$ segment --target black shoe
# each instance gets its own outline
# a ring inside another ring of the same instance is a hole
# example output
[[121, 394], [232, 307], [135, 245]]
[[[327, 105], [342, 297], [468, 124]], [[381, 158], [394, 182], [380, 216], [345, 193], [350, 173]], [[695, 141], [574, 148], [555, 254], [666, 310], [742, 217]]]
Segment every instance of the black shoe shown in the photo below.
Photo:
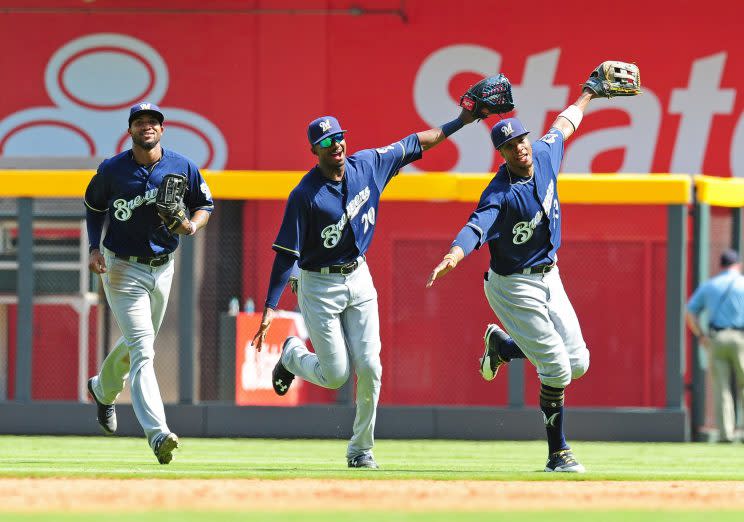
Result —
[[495, 324], [489, 324], [484, 335], [484, 353], [480, 361], [480, 366], [479, 370], [483, 378], [488, 381], [493, 380], [497, 374], [500, 367], [508, 362], [500, 357], [498, 353], [498, 345], [509, 338], [508, 334]]
[[555, 452], [551, 454], [547, 463], [544, 471], [549, 472], [564, 472], [585, 473], [585, 468], [575, 458], [571, 450], [569, 449], [563, 449]]
[[349, 468], [358, 468], [379, 469], [378, 465], [371, 454], [364, 454], [348, 459], [347, 462]]
[[156, 441], [153, 451], [160, 464], [169, 464], [173, 458], [173, 451], [179, 447], [179, 440], [176, 434], [172, 433], [168, 433], [160, 436]]
[[[280, 357], [272, 371], [272, 385], [274, 390], [277, 395], [282, 396], [288, 392], [289, 388], [295, 377], [296, 376], [285, 368], [281, 361], [281, 353]], [[286, 339], [282, 347], [282, 354], [285, 347], [290, 338]]]
[[99, 402], [93, 390], [93, 378], [88, 379], [88, 390], [91, 397], [95, 402], [97, 406], [97, 420], [100, 425], [106, 434], [115, 434], [117, 427], [117, 419], [114, 405], [109, 405]]

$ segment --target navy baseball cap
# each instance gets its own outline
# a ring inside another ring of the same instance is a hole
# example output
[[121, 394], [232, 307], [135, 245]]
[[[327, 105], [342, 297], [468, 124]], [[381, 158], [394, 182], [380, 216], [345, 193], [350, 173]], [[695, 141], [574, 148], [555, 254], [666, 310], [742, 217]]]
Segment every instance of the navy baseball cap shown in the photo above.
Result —
[[145, 102], [141, 102], [132, 106], [130, 110], [128, 122], [130, 126], [135, 117], [142, 113], [153, 113], [162, 125], [164, 119], [164, 115], [160, 108], [156, 105], [152, 103]]
[[308, 139], [311, 145], [315, 145], [323, 139], [329, 136], [340, 133], [344, 133], [348, 131], [342, 129], [337, 119], [332, 116], [323, 116], [312, 121], [308, 126], [307, 133]]
[[506, 118], [494, 125], [491, 131], [491, 137], [494, 147], [497, 149], [501, 148], [507, 142], [527, 134], [530, 133], [517, 118]]
[[740, 259], [737, 251], [732, 249], [726, 249], [721, 255], [720, 259], [720, 263], [722, 267], [728, 267], [739, 263]]

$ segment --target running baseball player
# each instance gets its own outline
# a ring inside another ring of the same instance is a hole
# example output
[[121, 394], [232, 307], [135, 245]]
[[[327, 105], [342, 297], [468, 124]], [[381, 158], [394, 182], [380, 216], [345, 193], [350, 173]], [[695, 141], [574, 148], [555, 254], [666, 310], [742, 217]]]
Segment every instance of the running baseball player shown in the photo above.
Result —
[[[410, 135], [388, 146], [362, 150], [348, 157], [344, 130], [334, 116], [323, 116], [312, 121], [306, 130], [311, 150], [318, 159], [317, 165], [308, 172], [289, 196], [280, 230], [272, 247], [276, 252], [261, 324], [253, 340], [253, 345], [260, 351], [282, 293], [292, 274], [296, 274], [298, 301], [315, 353], [310, 352], [300, 338], [290, 337], [284, 342], [281, 356], [272, 373], [273, 388], [278, 395], [285, 395], [295, 376], [325, 388], [337, 389], [347, 381], [353, 368], [357, 376], [356, 397], [356, 415], [346, 457], [349, 468], [379, 468], [372, 453], [376, 412], [381, 383], [380, 338], [377, 294], [365, 257], [375, 230], [381, 193], [402, 167], [422, 157], [422, 152], [435, 146], [466, 124], [491, 113], [489, 106], [471, 105], [472, 109], [463, 109], [456, 119], [436, 128]], [[501, 82], [511, 101], [510, 84]]]
[[561, 211], [557, 191], [557, 176], [564, 152], [564, 143], [580, 125], [585, 109], [592, 98], [639, 94], [640, 81], [637, 66], [620, 62], [605, 62], [593, 72], [577, 100], [558, 115], [548, 132], [532, 145], [527, 136], [529, 132], [517, 118], [503, 119], [492, 128], [491, 136], [493, 144], [505, 161], [483, 192], [477, 207], [455, 239], [449, 251], [429, 276], [426, 286], [431, 287], [435, 281], [448, 273], [470, 252], [488, 242], [490, 265], [485, 277], [484, 288], [487, 300], [509, 335], [494, 324], [488, 325], [484, 338], [485, 349], [480, 361], [480, 372], [484, 379], [492, 381], [501, 366], [513, 358], [527, 358], [536, 368], [541, 384], [539, 400], [548, 439], [548, 459], [545, 472], [584, 472], [585, 468], [575, 458], [563, 432], [564, 391], [571, 381], [585, 374], [589, 365], [589, 355], [576, 315], [563, 287], [557, 265], [557, 251], [561, 243]]
[[[87, 228], [90, 245], [89, 269], [100, 276], [108, 303], [123, 335], [105, 359], [99, 374], [89, 379], [88, 390], [97, 407], [97, 420], [107, 434], [113, 434], [118, 429], [114, 403], [130, 377], [132, 403], [135, 414], [159, 463], [169, 464], [179, 443], [178, 436], [170, 431], [166, 423], [164, 408], [153, 366], [154, 342], [164, 316], [174, 273], [173, 253], [179, 245], [179, 235], [192, 235], [205, 226], [213, 209], [211, 194], [197, 166], [184, 156], [162, 148], [160, 141], [164, 131], [162, 111], [155, 104], [141, 103], [130, 108], [127, 128], [132, 141], [132, 148], [102, 162], [87, 188], [85, 198]], [[192, 217], [165, 215], [156, 200], [160, 200], [159, 189], [164, 180], [175, 175], [184, 180], [182, 202], [189, 210]], [[107, 217], [108, 227], [101, 247], [102, 229]]]

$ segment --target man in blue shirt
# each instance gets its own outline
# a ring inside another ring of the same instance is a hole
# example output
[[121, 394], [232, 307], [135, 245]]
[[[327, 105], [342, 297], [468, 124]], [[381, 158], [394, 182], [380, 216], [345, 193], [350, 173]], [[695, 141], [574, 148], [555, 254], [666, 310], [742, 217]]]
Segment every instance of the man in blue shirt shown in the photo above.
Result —
[[[738, 252], [729, 249], [723, 252], [720, 259], [721, 272], [698, 287], [688, 301], [686, 318], [689, 328], [703, 346], [708, 349], [712, 357], [711, 377], [714, 389], [715, 414], [719, 432], [719, 442], [733, 442], [735, 438], [735, 408], [730, 384], [732, 372], [734, 374], [738, 401], [744, 400], [744, 277], [741, 273], [741, 266]], [[700, 319], [705, 314], [707, 321]]]
[[311, 353], [298, 337], [289, 337], [284, 343], [281, 357], [272, 374], [272, 383], [276, 394], [285, 395], [295, 375], [324, 388], [337, 389], [347, 381], [353, 368], [357, 376], [355, 421], [346, 456], [349, 468], [379, 468], [372, 453], [377, 405], [381, 386], [380, 339], [377, 295], [365, 257], [374, 233], [380, 197], [384, 189], [402, 167], [422, 157], [422, 152], [433, 147], [457, 130], [477, 119], [470, 111], [463, 109], [457, 119], [436, 128], [412, 134], [390, 145], [359, 151], [348, 157], [344, 130], [333, 116], [320, 117], [308, 124], [307, 135], [312, 153], [318, 157], [318, 164], [306, 174], [289, 196], [280, 230], [272, 247], [276, 252], [262, 321], [252, 343], [260, 351], [281, 294], [292, 274], [296, 274], [298, 302], [315, 351]]
[[[86, 217], [90, 253], [89, 268], [93, 273], [100, 274], [108, 303], [123, 335], [105, 359], [98, 375], [89, 379], [88, 390], [97, 405], [97, 420], [106, 433], [113, 434], [117, 427], [114, 403], [124, 387], [126, 380], [130, 378], [132, 407], [160, 464], [168, 464], [173, 458], [172, 452], [179, 446], [178, 437], [167, 427], [163, 404], [154, 370], [154, 341], [164, 317], [174, 271], [173, 251], [179, 246], [179, 235], [192, 235], [205, 226], [213, 209], [213, 201], [208, 187], [196, 165], [186, 157], [162, 147], [160, 142], [164, 129], [164, 114], [155, 104], [139, 103], [130, 108], [127, 128], [132, 140], [132, 148], [102, 162], [87, 188], [85, 195]], [[159, 185], [168, 173], [183, 174], [188, 181], [184, 201], [192, 216], [171, 232], [157, 213], [155, 202]], [[107, 220], [108, 226], [101, 246], [103, 225]]]

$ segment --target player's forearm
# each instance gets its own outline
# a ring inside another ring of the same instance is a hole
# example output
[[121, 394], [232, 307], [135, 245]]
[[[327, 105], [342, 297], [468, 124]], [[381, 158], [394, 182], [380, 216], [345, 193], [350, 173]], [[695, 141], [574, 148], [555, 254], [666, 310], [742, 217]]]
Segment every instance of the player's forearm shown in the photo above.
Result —
[[296, 259], [292, 256], [277, 252], [272, 268], [267, 296], [265, 303], [266, 308], [276, 309], [279, 301], [292, 273], [296, 270]]
[[98, 249], [100, 246], [103, 226], [105, 221], [106, 213], [102, 212], [96, 212], [86, 207], [86, 226], [89, 242], [89, 250]]
[[574, 103], [568, 107], [558, 116], [551, 126], [561, 131], [566, 141], [577, 129], [583, 118], [584, 112], [589, 103], [594, 96], [593, 92], [585, 88], [584, 90]]
[[451, 121], [444, 124], [439, 128], [435, 128], [416, 133], [423, 150], [428, 150], [448, 138], [449, 136], [474, 120], [472, 116], [469, 112], [463, 110], [458, 117]]
[[194, 233], [198, 230], [206, 226], [209, 220], [211, 213], [205, 210], [198, 210], [191, 216], [190, 220], [193, 225], [194, 229]]

